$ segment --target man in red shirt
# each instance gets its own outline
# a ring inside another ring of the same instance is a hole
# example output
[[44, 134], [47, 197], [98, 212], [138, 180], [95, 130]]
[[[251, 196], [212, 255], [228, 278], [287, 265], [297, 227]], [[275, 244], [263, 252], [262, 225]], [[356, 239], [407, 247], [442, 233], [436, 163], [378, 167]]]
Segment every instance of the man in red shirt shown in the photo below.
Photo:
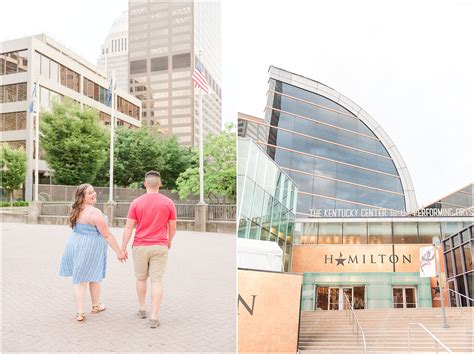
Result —
[[129, 209], [123, 236], [122, 250], [126, 252], [127, 245], [131, 237], [135, 225], [137, 225], [133, 242], [132, 249], [136, 280], [136, 286], [139, 304], [138, 317], [146, 318], [145, 300], [147, 289], [147, 277], [151, 278], [151, 297], [152, 309], [149, 323], [151, 328], [156, 328], [160, 325], [157, 317], [163, 294], [162, 281], [169, 249], [176, 231], [176, 207], [171, 199], [159, 193], [159, 188], [162, 186], [160, 172], [150, 171], [145, 174], [145, 183], [146, 193], [133, 201]]

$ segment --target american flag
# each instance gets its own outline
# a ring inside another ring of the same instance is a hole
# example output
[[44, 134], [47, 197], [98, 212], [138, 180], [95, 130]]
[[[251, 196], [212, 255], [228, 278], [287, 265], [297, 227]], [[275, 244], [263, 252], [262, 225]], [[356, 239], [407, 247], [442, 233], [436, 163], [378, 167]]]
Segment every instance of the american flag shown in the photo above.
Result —
[[195, 67], [195, 69], [192, 76], [192, 79], [196, 88], [199, 87], [206, 93], [208, 93], [209, 89], [209, 85], [204, 74], [202, 65], [198, 62]]

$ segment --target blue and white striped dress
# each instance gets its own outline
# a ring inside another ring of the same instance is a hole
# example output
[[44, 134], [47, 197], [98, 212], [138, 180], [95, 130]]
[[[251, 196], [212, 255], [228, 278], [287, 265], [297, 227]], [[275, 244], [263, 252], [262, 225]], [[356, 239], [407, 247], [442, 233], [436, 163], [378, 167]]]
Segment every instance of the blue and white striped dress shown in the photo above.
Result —
[[105, 239], [99, 232], [96, 226], [80, 223], [76, 223], [74, 228], [72, 234], [67, 241], [61, 262], [59, 276], [72, 276], [73, 284], [78, 284], [82, 282], [101, 282], [106, 274], [106, 268], [108, 243]]

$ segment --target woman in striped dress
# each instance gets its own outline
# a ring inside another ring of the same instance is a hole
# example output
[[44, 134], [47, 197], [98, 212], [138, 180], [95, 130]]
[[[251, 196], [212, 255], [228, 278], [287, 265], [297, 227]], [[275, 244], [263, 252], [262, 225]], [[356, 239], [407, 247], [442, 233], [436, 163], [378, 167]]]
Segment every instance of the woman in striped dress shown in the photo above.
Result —
[[105, 310], [105, 305], [100, 302], [100, 283], [106, 275], [107, 249], [107, 243], [115, 251], [120, 262], [126, 261], [127, 257], [121, 250], [112, 234], [107, 226], [107, 220], [100, 210], [94, 207], [96, 200], [96, 193], [90, 184], [82, 184], [77, 188], [74, 201], [69, 218], [71, 227], [73, 231], [66, 244], [64, 253], [61, 262], [59, 275], [64, 276], [72, 276], [74, 294], [77, 310], [77, 321], [82, 322], [86, 319], [84, 308], [88, 283], [92, 306], [92, 313], [98, 313]]

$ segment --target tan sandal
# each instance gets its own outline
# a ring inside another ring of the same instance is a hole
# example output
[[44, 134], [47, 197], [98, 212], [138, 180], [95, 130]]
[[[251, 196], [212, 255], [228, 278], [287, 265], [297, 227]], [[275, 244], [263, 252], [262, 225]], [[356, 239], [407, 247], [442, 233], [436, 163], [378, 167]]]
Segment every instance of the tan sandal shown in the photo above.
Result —
[[96, 305], [92, 305], [91, 313], [98, 313], [106, 310], [106, 306], [104, 304], [100, 303]]
[[77, 313], [76, 320], [81, 323], [85, 322], [86, 319], [85, 314], [86, 313]]

